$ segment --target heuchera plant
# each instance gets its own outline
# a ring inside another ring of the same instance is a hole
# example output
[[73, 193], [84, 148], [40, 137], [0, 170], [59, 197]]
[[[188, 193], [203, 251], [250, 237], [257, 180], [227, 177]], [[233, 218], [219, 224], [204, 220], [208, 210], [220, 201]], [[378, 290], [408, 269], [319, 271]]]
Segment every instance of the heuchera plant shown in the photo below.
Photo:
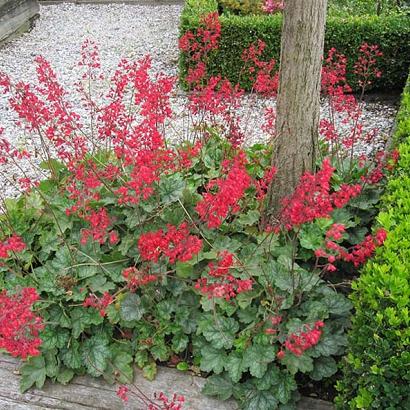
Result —
[[[345, 77], [346, 59], [332, 49], [324, 63], [322, 82], [332, 120], [322, 120], [323, 147], [317, 173], [305, 173], [292, 197], [286, 198], [277, 221], [264, 221], [265, 197], [276, 171], [271, 165], [272, 145], [260, 144], [247, 147], [236, 109], [240, 106], [243, 90], [220, 77], [207, 78], [206, 59], [218, 46], [220, 27], [216, 13], [204, 17], [199, 31], [183, 35], [179, 46], [197, 62], [188, 75], [192, 91], [187, 98], [186, 109], [191, 123], [184, 141], [174, 146], [165, 138], [174, 118], [170, 102], [176, 79], [160, 74], [150, 76], [151, 62], [148, 56], [136, 62], [122, 60], [109, 82], [110, 88], [102, 101], [95, 97], [99, 81], [104, 79], [96, 46], [90, 40], [84, 44], [80, 64], [84, 74], [77, 86], [86, 115], [76, 114], [48, 61], [40, 57], [36, 59], [38, 86], [12, 81], [6, 74], [0, 74], [0, 86], [25, 129], [40, 141], [35, 153], [12, 146], [6, 138], [0, 138], [0, 172], [8, 179], [7, 170], [14, 166], [22, 173], [16, 187], [22, 194], [16, 199], [1, 197], [0, 266], [0, 348], [26, 359], [21, 369], [23, 391], [35, 384], [40, 388], [47, 378], [66, 384], [77, 374], [87, 374], [121, 384], [117, 395], [124, 400], [131, 398], [150, 409], [180, 409], [184, 399], [171, 391], [149, 398], [132, 383], [134, 362], [150, 380], [155, 377], [158, 362], [208, 376], [204, 392], [222, 399], [236, 398], [244, 409], [270, 409], [294, 405], [298, 399], [297, 382], [302, 373], [316, 381], [333, 375], [337, 370], [336, 358], [344, 352], [351, 305], [342, 291], [355, 271], [385, 239], [385, 231], [369, 232], [368, 228], [384, 174], [385, 157], [377, 154], [375, 166], [368, 158], [356, 158], [354, 147], [373, 136], [363, 133], [361, 102], [349, 95]], [[255, 91], [272, 97], [278, 88], [274, 62], [264, 62], [262, 41], [243, 52], [245, 70], [255, 77]], [[356, 69], [366, 86], [374, 74], [374, 61], [379, 53], [377, 47], [364, 45]], [[269, 105], [263, 127], [268, 136], [274, 136], [274, 109]], [[339, 132], [334, 118], [341, 115], [350, 126], [347, 132]]]

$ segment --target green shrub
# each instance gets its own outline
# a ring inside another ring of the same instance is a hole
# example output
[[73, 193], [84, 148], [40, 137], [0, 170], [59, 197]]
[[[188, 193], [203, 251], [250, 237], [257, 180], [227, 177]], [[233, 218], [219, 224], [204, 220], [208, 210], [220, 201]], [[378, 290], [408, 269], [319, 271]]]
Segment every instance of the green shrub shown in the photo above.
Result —
[[[405, 84], [407, 70], [410, 63], [410, 26], [407, 15], [398, 13], [379, 16], [373, 15], [355, 15], [330, 12], [328, 17], [325, 41], [325, 50], [335, 47], [339, 52], [345, 54], [349, 61], [348, 72], [352, 73], [352, 67], [357, 57], [357, 50], [364, 41], [370, 44], [378, 44], [384, 55], [379, 64], [383, 76], [374, 82], [373, 87], [380, 89], [400, 88]], [[282, 18], [281, 14], [269, 15], [254, 15], [242, 16], [222, 14], [220, 18], [222, 27], [222, 32], [219, 49], [211, 55], [208, 64], [208, 72], [213, 75], [220, 74], [236, 84], [239, 80], [241, 87], [249, 90], [251, 85], [250, 79], [240, 73], [243, 66], [241, 58], [242, 51], [254, 42], [260, 39], [266, 43], [265, 58], [274, 58], [279, 61]], [[218, 10], [218, 4], [216, 0], [187, 0], [181, 17], [180, 32], [182, 36], [187, 30], [195, 30], [198, 25], [200, 15]], [[185, 54], [180, 55], [180, 68], [181, 80], [185, 77], [189, 64], [189, 60]], [[354, 87], [356, 83], [355, 74], [350, 74], [348, 81]]]
[[410, 409], [410, 318], [409, 314], [410, 296], [410, 189], [410, 75], [404, 92], [394, 141], [400, 143], [398, 150], [400, 154], [397, 169], [388, 183], [383, 202], [384, 207], [378, 218], [379, 224], [388, 231], [387, 239], [382, 247], [378, 249], [375, 258], [365, 266], [359, 280], [355, 284], [352, 299], [356, 312], [353, 318], [353, 326], [349, 338], [349, 351], [343, 367], [344, 379], [338, 384], [339, 396], [336, 403], [340, 409]]

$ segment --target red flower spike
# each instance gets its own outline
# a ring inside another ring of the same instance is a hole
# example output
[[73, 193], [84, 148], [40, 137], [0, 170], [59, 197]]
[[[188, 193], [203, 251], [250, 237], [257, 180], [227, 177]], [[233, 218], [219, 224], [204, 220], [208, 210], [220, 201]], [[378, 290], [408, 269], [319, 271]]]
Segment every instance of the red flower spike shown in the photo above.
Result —
[[45, 327], [41, 318], [37, 316], [32, 311], [32, 307], [39, 298], [39, 296], [34, 288], [23, 288], [20, 293], [9, 295], [5, 289], [0, 294], [0, 349], [4, 349], [10, 354], [15, 357], [21, 357], [23, 360], [29, 356], [36, 356], [40, 354], [39, 348], [42, 342], [39, 336], [39, 332]]

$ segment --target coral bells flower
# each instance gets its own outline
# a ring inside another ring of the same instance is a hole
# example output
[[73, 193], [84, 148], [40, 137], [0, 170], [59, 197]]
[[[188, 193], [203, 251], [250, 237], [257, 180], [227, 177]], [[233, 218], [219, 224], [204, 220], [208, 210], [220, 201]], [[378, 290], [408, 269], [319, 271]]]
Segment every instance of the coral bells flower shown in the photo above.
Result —
[[[216, 228], [220, 226], [229, 213], [237, 213], [240, 209], [239, 202], [243, 197], [247, 188], [251, 185], [251, 179], [246, 170], [246, 161], [244, 153], [240, 152], [234, 159], [230, 168], [225, 178], [216, 179], [209, 182], [207, 186], [208, 193], [203, 194], [203, 199], [197, 203], [196, 210], [202, 221], [207, 223], [208, 229]], [[216, 193], [209, 192], [214, 188], [218, 189]]]
[[260, 180], [255, 181], [255, 186], [257, 193], [256, 197], [258, 201], [262, 201], [265, 197], [268, 191], [271, 182], [275, 176], [277, 171], [276, 167], [272, 166], [266, 170], [263, 176]]
[[133, 292], [135, 292], [137, 288], [147, 285], [149, 283], [155, 282], [159, 278], [155, 275], [149, 274], [139, 270], [135, 267], [130, 267], [125, 269], [124, 269], [122, 273], [124, 278], [127, 282], [127, 287]]
[[284, 8], [284, 1], [280, 0], [265, 0], [265, 2], [263, 6], [262, 7], [263, 11], [264, 11], [269, 14], [273, 14], [277, 12], [282, 11]]
[[343, 239], [343, 234], [345, 233], [345, 229], [346, 229], [344, 224], [336, 223], [334, 223], [328, 230], [326, 233], [326, 238], [329, 239], [339, 240]]
[[129, 389], [128, 387], [124, 385], [120, 385], [118, 388], [117, 392], [117, 396], [124, 402], [127, 402], [128, 400], [128, 395]]
[[[312, 330], [311, 325], [305, 324], [300, 332], [296, 333], [292, 333], [286, 340], [284, 345], [286, 349], [292, 353], [297, 356], [301, 356], [304, 351], [316, 345], [319, 341], [322, 334], [321, 328], [325, 325], [322, 321], [316, 321]], [[282, 357], [285, 356], [283, 352]]]
[[229, 273], [233, 265], [233, 254], [227, 251], [224, 251], [219, 254], [219, 260], [216, 266], [211, 262], [209, 265], [209, 270], [208, 274], [211, 278], [200, 278], [196, 283], [195, 288], [204, 294], [208, 295], [208, 298], [224, 298], [228, 300], [235, 297], [237, 294], [248, 291], [252, 289], [252, 279], [237, 279]]
[[101, 244], [103, 244], [106, 240], [109, 235], [108, 232], [109, 227], [111, 224], [111, 220], [105, 208], [101, 208], [95, 211], [91, 211], [89, 214], [85, 215], [84, 219], [90, 223], [90, 229], [85, 229], [82, 231], [81, 244], [86, 244], [89, 237]]
[[16, 252], [14, 253], [22, 252], [26, 247], [25, 243], [22, 241], [21, 237], [20, 237], [15, 234], [12, 235], [12, 236], [2, 242], [0, 240], [0, 258], [5, 258], [3, 259], [9, 258], [11, 253]]
[[387, 236], [387, 232], [383, 228], [379, 228], [376, 232], [374, 236], [368, 234], [363, 241], [354, 247], [351, 253], [345, 256], [345, 260], [348, 261], [353, 262], [354, 266], [359, 266], [367, 261], [374, 253], [377, 247], [382, 245], [385, 240]]
[[351, 185], [343, 184], [338, 191], [331, 193], [331, 188], [330, 181], [335, 169], [331, 165], [329, 160], [325, 159], [322, 164], [322, 168], [317, 173], [313, 174], [308, 172], [303, 175], [298, 186], [293, 194], [283, 200], [283, 206], [281, 218], [286, 228], [291, 230], [294, 226], [298, 226], [308, 222], [311, 222], [318, 218], [329, 218], [333, 209], [343, 207], [352, 198], [356, 196], [361, 192], [361, 185]]
[[5, 289], [0, 293], [0, 349], [4, 349], [14, 357], [20, 357], [24, 359], [28, 356], [35, 356], [40, 354], [39, 348], [42, 342], [39, 336], [39, 331], [44, 328], [41, 317], [36, 316], [32, 310], [33, 304], [40, 298], [34, 288], [23, 288], [20, 293], [9, 295]]
[[92, 294], [85, 299], [83, 303], [84, 308], [85, 307], [92, 307], [98, 310], [101, 316], [104, 317], [106, 313], [105, 309], [113, 302], [113, 298], [110, 294], [109, 292], [105, 292], [101, 298], [98, 298], [96, 295]]
[[380, 78], [382, 73], [377, 67], [377, 59], [384, 55], [380, 50], [378, 45], [370, 45], [365, 42], [360, 46], [359, 51], [359, 56], [357, 61], [354, 66], [354, 72], [359, 78], [359, 86], [364, 87], [371, 84], [374, 78]]
[[185, 400], [184, 396], [175, 394], [173, 394], [172, 398], [168, 398], [163, 392], [158, 393], [160, 394], [155, 394], [154, 396], [157, 401], [161, 403], [157, 404], [149, 404], [148, 406], [148, 410], [182, 410]]
[[138, 246], [141, 256], [145, 260], [149, 260], [154, 262], [158, 261], [159, 257], [163, 255], [169, 258], [169, 263], [174, 263], [177, 261], [185, 262], [189, 260], [201, 250], [203, 241], [194, 235], [190, 235], [189, 232], [188, 224], [184, 222], [178, 227], [168, 224], [166, 233], [161, 229], [155, 232], [149, 232], [141, 235], [138, 242]]

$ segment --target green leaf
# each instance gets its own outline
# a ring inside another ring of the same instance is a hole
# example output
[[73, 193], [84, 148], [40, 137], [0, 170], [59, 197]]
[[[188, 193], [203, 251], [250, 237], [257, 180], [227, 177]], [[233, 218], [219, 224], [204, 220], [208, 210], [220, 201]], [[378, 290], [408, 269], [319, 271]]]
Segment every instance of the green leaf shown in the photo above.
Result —
[[43, 354], [45, 360], [46, 366], [46, 375], [51, 378], [53, 378], [57, 376], [59, 369], [59, 365], [57, 361], [56, 352], [57, 354], [57, 349], [51, 349], [53, 350], [49, 350]]
[[187, 335], [183, 333], [177, 333], [179, 334], [174, 335], [172, 341], [172, 349], [175, 353], [179, 353], [185, 351], [188, 345], [189, 339]]
[[272, 391], [277, 399], [283, 404], [287, 403], [291, 400], [292, 392], [297, 389], [297, 385], [293, 375], [288, 374], [282, 371], [281, 375], [278, 379], [276, 384], [274, 384]]
[[185, 187], [185, 183], [180, 174], [174, 174], [167, 177], [162, 178], [159, 187], [159, 191], [161, 198], [162, 204], [169, 204], [178, 201], [182, 196]]
[[116, 383], [127, 384], [132, 383], [133, 379], [133, 370], [132, 366], [133, 360], [133, 355], [132, 357], [130, 346], [126, 345], [112, 344], [110, 347], [112, 357], [109, 362], [106, 370], [104, 373], [104, 378], [110, 383]]
[[187, 362], [183, 361], [181, 362], [179, 362], [176, 367], [179, 371], [185, 371], [189, 370], [189, 364]]
[[260, 216], [260, 212], [256, 210], [251, 210], [246, 213], [247, 214], [242, 214], [238, 217], [238, 221], [241, 225], [248, 226], [252, 226], [256, 224], [259, 220]]
[[98, 335], [94, 335], [83, 343], [81, 347], [81, 355], [84, 363], [87, 368], [89, 374], [96, 377], [101, 376], [107, 368], [108, 361], [111, 357], [111, 352], [106, 340], [102, 338]]
[[52, 349], [56, 347], [61, 349], [68, 343], [69, 337], [69, 333], [67, 329], [63, 329], [58, 326], [54, 327], [48, 326], [41, 332], [42, 350], [48, 350]]
[[248, 306], [247, 308], [238, 310], [237, 314], [240, 321], [241, 322], [247, 324], [254, 322], [256, 320], [258, 311], [256, 307], [252, 306]]
[[102, 323], [104, 319], [103, 318], [96, 309], [90, 308], [85, 309], [84, 307], [74, 307], [72, 310], [70, 315], [72, 324], [72, 335], [76, 340], [84, 330], [92, 325], [98, 325]]
[[330, 356], [339, 354], [342, 347], [346, 346], [347, 340], [345, 335], [341, 334], [330, 334], [325, 331], [321, 338], [319, 342], [312, 350], [312, 352], [316, 357], [321, 356]]
[[151, 362], [151, 363], [143, 367], [143, 375], [147, 380], [152, 381], [155, 379], [157, 372], [157, 367], [155, 362]]
[[174, 301], [168, 300], [163, 300], [157, 304], [155, 308], [157, 312], [159, 318], [165, 320], [169, 321], [171, 317], [171, 315], [175, 310], [175, 305]]
[[193, 273], [193, 266], [191, 263], [185, 262], [177, 262], [176, 265], [176, 276], [187, 279], [188, 278], [192, 277]]
[[227, 250], [233, 253], [237, 251], [242, 246], [241, 242], [235, 239], [231, 238], [227, 236], [222, 236], [222, 235], [217, 237], [213, 244], [213, 249], [216, 250], [222, 251]]
[[300, 244], [303, 248], [311, 250], [317, 249], [321, 247], [323, 243], [323, 233], [319, 226], [315, 224], [304, 224], [302, 228], [299, 233], [299, 238]]
[[60, 354], [63, 362], [66, 366], [72, 369], [80, 369], [83, 364], [83, 363], [79, 348], [80, 348], [79, 342], [77, 340], [73, 340], [70, 345], [69, 347], [65, 348], [62, 349]]
[[300, 356], [297, 356], [292, 353], [287, 351], [284, 357], [281, 361], [282, 364], [285, 365], [291, 374], [295, 374], [299, 371], [303, 373], [309, 372], [313, 370], [313, 362], [312, 358], [305, 353]]
[[145, 312], [145, 308], [142, 306], [140, 297], [134, 293], [128, 293], [125, 297], [121, 302], [120, 314], [122, 319], [126, 321], [140, 320]]
[[255, 390], [251, 391], [253, 392], [248, 393], [244, 403], [243, 410], [273, 410], [278, 408], [278, 401], [272, 392], [264, 390], [263, 391]]
[[[277, 269], [274, 275], [274, 282], [277, 287], [282, 290], [292, 293], [295, 289], [299, 289], [305, 291], [305, 292], [310, 290], [320, 282], [318, 275], [307, 271], [303, 269], [297, 265], [293, 266], [293, 273], [291, 268], [287, 263], [277, 263]], [[281, 259], [283, 262], [288, 259], [285, 257]], [[282, 258], [279, 256], [278, 261]]]
[[232, 396], [233, 392], [233, 385], [231, 381], [226, 376], [220, 375], [212, 375], [206, 379], [206, 382], [201, 392], [206, 395], [215, 397], [220, 400], [228, 400]]
[[91, 277], [97, 274], [99, 270], [99, 269], [97, 266], [93, 265], [82, 265], [77, 268], [79, 276], [82, 279]]
[[314, 367], [313, 371], [309, 374], [312, 379], [318, 381], [331, 376], [336, 373], [338, 369], [337, 365], [335, 361], [332, 357], [321, 357], [314, 361]]
[[208, 372], [212, 371], [217, 374], [222, 373], [227, 357], [226, 352], [222, 349], [217, 349], [210, 346], [206, 346], [201, 349], [201, 356], [200, 366], [201, 370]]
[[236, 352], [232, 352], [228, 357], [225, 364], [225, 369], [228, 373], [231, 379], [234, 383], [238, 383], [240, 380], [242, 376], [243, 371], [244, 371], [243, 359], [242, 355]]
[[267, 370], [268, 364], [275, 360], [276, 355], [275, 348], [271, 345], [264, 346], [259, 344], [254, 344], [244, 352], [244, 364], [249, 370], [252, 376], [259, 378], [263, 377]]
[[20, 382], [20, 391], [23, 392], [27, 391], [29, 388], [35, 384], [37, 388], [41, 389], [45, 383], [46, 377], [46, 366], [45, 361], [43, 356], [37, 356], [35, 357], [31, 357], [24, 363], [20, 369], [20, 372], [22, 376]]
[[273, 363], [269, 364], [268, 369], [265, 374], [263, 378], [258, 379], [254, 379], [254, 383], [258, 390], [267, 390], [271, 389], [271, 387], [279, 382], [283, 375], [283, 371]]
[[73, 370], [68, 368], [62, 368], [57, 375], [57, 379], [58, 383], [60, 383], [64, 385], [68, 384], [73, 378], [75, 374]]
[[236, 320], [232, 318], [218, 317], [209, 319], [207, 326], [202, 329], [202, 332], [207, 341], [212, 342], [212, 344], [216, 349], [223, 348], [228, 349], [232, 347], [236, 334], [239, 329], [239, 326]]
[[140, 350], [136, 352], [135, 357], [135, 362], [139, 368], [143, 368], [148, 362], [149, 358], [148, 357], [148, 352], [145, 350]]
[[332, 292], [332, 294], [326, 295], [326, 297], [321, 301], [326, 304], [330, 313], [343, 316], [349, 313], [352, 308], [352, 304], [344, 295], [340, 293]]
[[160, 361], [166, 361], [169, 357], [169, 350], [164, 341], [162, 339], [161, 342], [151, 347], [150, 351], [154, 359]]

